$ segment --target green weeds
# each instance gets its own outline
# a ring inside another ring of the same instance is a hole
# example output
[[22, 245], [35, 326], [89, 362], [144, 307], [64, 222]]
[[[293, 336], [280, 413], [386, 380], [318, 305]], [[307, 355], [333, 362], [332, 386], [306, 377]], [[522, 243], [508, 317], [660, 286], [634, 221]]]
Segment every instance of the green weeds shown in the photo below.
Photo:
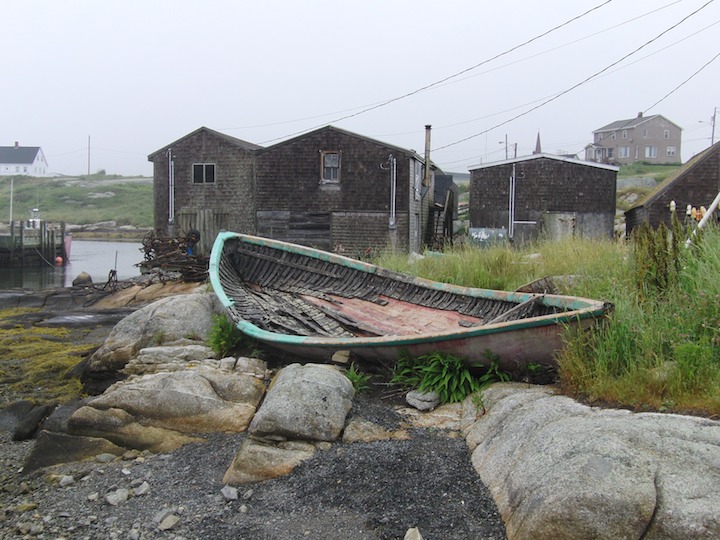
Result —
[[369, 383], [371, 376], [362, 372], [356, 366], [353, 362], [350, 367], [346, 370], [345, 374], [352, 384], [354, 389], [356, 393], [361, 393], [368, 390], [370, 386]]
[[213, 324], [208, 337], [208, 343], [212, 350], [221, 357], [224, 357], [242, 341], [244, 336], [242, 333], [227, 316], [218, 314], [213, 317]]
[[506, 381], [510, 378], [499, 369], [497, 361], [489, 352], [486, 353], [491, 360], [490, 364], [478, 378], [471, 373], [470, 367], [464, 359], [450, 354], [436, 353], [415, 358], [404, 355], [397, 360], [391, 383], [405, 388], [416, 389], [422, 392], [437, 392], [441, 403], [453, 403], [463, 401], [467, 396], [479, 392], [491, 382]]

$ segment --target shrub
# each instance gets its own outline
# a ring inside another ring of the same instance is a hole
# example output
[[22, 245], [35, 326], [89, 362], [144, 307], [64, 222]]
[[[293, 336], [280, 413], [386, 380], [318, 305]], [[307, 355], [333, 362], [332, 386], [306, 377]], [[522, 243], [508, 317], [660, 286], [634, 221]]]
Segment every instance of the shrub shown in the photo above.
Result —
[[215, 315], [213, 318], [213, 324], [209, 334], [208, 341], [210, 347], [215, 353], [222, 357], [226, 355], [242, 341], [243, 335], [226, 315]]

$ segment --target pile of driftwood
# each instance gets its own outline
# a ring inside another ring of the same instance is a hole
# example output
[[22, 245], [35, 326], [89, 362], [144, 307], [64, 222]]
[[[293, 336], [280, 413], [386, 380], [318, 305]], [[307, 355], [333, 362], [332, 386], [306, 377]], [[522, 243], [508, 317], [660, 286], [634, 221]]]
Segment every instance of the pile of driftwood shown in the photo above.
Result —
[[184, 281], [205, 281], [207, 277], [209, 258], [193, 254], [195, 245], [199, 237], [195, 231], [191, 231], [186, 237], [167, 237], [159, 236], [152, 232], [148, 233], [142, 241], [144, 260], [141, 264], [142, 272], [150, 272], [158, 269], [167, 272], [179, 272]]

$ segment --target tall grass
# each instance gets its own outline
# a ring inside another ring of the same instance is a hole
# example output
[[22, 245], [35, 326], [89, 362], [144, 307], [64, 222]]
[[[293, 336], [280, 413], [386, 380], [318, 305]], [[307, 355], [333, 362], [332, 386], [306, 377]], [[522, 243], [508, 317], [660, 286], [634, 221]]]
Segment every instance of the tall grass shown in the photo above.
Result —
[[593, 403], [643, 410], [669, 411], [713, 416], [720, 414], [720, 250], [720, 232], [712, 226], [687, 250], [683, 244], [688, 233], [680, 228], [637, 235], [627, 242], [606, 241], [571, 238], [556, 242], [543, 242], [522, 248], [500, 246], [484, 249], [466, 246], [455, 248], [442, 256], [429, 256], [412, 264], [399, 255], [385, 255], [378, 261], [380, 265], [431, 279], [468, 286], [512, 290], [525, 283], [544, 276], [566, 276], [555, 281], [564, 285], [563, 293], [605, 300], [614, 303], [614, 311], [602, 328], [592, 332], [567, 333], [564, 348], [558, 356], [558, 385], [565, 393]]
[[641, 232], [631, 240], [631, 252], [622, 271], [615, 276], [615, 291], [607, 296], [616, 306], [610, 321], [600, 332], [569, 336], [566, 346], [559, 358], [561, 385], [567, 393], [584, 397], [592, 402], [600, 402], [642, 410], [662, 410], [712, 415], [720, 414], [720, 284], [717, 279], [720, 268], [720, 235], [715, 227], [709, 230], [688, 249], [682, 245], [687, 233], [677, 226], [672, 232], [662, 227], [654, 233]]

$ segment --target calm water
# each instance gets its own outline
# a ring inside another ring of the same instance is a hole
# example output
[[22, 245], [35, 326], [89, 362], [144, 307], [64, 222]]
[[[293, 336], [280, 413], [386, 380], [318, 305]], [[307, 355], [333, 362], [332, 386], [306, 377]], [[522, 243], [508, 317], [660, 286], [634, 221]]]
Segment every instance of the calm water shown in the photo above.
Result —
[[143, 254], [140, 250], [141, 246], [140, 242], [113, 242], [103, 241], [73, 240], [69, 263], [64, 267], [40, 266], [27, 266], [23, 268], [0, 268], [0, 290], [14, 288], [37, 289], [48, 288], [69, 287], [80, 272], [88, 272], [96, 285], [102, 285], [107, 282], [110, 270], [116, 269], [119, 280], [131, 278], [140, 274], [138, 267], [133, 266], [143, 260]]

